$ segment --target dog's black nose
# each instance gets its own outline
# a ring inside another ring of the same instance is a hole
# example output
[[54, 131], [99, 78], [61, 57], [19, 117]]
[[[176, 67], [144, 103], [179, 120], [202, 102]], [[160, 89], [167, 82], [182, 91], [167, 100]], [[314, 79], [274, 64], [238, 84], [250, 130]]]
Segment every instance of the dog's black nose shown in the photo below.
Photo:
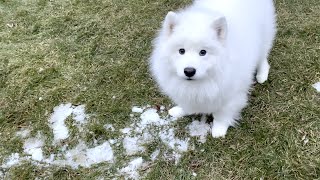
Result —
[[194, 76], [196, 72], [196, 69], [191, 67], [188, 67], [184, 69], [184, 73], [188, 78], [189, 76], [189, 78]]

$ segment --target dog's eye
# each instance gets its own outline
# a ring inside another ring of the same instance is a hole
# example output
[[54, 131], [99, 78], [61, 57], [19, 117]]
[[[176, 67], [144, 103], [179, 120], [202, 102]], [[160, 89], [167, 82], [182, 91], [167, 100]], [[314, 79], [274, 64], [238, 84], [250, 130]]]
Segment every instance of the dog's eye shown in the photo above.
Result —
[[185, 54], [185, 49], [181, 48], [180, 50], [179, 48], [179, 52], [181, 55]]
[[205, 51], [207, 50], [201, 50], [199, 53], [200, 56], [205, 56], [207, 52]]

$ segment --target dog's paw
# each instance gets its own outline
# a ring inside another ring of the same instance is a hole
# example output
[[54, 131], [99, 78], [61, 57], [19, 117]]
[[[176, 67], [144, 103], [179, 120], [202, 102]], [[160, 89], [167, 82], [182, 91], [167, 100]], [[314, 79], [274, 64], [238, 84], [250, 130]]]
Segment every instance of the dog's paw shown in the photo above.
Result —
[[268, 77], [270, 66], [268, 63], [267, 59], [265, 59], [264, 61], [263, 59], [263, 63], [262, 61], [258, 68], [256, 78], [258, 83], [262, 84], [263, 83], [268, 79]]
[[212, 134], [213, 138], [218, 138], [222, 137], [224, 138], [227, 132], [228, 128], [228, 126], [227, 125], [219, 124], [214, 124], [212, 127]]
[[169, 115], [171, 115], [173, 117], [179, 118], [184, 116], [185, 114], [185, 113], [181, 107], [177, 106], [174, 107], [169, 110]]
[[256, 78], [258, 83], [262, 84], [263, 83], [266, 81], [267, 81], [268, 77], [268, 73], [261, 73], [257, 74]]

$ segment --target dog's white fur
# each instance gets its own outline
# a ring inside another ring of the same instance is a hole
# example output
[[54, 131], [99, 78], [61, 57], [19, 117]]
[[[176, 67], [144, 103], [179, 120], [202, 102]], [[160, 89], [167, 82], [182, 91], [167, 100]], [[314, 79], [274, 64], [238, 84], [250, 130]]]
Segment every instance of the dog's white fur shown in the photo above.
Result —
[[[274, 37], [276, 32], [274, 4], [272, 0], [197, 0], [190, 6], [177, 12], [169, 12], [166, 17], [157, 38], [154, 41], [154, 47], [152, 55], [150, 59], [150, 69], [154, 78], [163, 92], [167, 95], [178, 105], [169, 111], [170, 114], [178, 117], [191, 114], [212, 114], [214, 118], [212, 129], [212, 137], [222, 137], [226, 134], [228, 127], [235, 124], [236, 120], [240, 118], [241, 110], [246, 106], [248, 97], [249, 90], [254, 80], [254, 74], [257, 70], [257, 82], [262, 83], [268, 79], [269, 67], [267, 57], [272, 46]], [[185, 67], [191, 67], [196, 69], [196, 74], [189, 81], [184, 72]], [[206, 50], [207, 54], [203, 56], [198, 55], [201, 50]], [[186, 52], [182, 55], [178, 52], [182, 47]]]

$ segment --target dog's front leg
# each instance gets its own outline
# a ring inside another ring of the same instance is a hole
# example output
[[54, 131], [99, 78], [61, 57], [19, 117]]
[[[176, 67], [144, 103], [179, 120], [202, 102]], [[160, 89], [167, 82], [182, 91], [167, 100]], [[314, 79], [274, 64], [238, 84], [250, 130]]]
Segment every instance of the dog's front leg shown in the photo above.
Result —
[[238, 119], [239, 120], [240, 119], [240, 115], [243, 108], [246, 106], [247, 102], [247, 94], [245, 93], [237, 93], [237, 96], [230, 98], [231, 100], [223, 106], [220, 110], [215, 113], [213, 113], [214, 119], [212, 127], [212, 135], [214, 138], [223, 137], [225, 136], [229, 127], [235, 125]]
[[212, 135], [214, 138], [225, 137], [226, 134], [229, 127], [230, 126], [231, 126], [234, 120], [233, 121], [233, 116], [229, 114], [221, 113], [217, 113], [219, 114], [214, 115], [214, 119], [213, 124], [211, 129]]

